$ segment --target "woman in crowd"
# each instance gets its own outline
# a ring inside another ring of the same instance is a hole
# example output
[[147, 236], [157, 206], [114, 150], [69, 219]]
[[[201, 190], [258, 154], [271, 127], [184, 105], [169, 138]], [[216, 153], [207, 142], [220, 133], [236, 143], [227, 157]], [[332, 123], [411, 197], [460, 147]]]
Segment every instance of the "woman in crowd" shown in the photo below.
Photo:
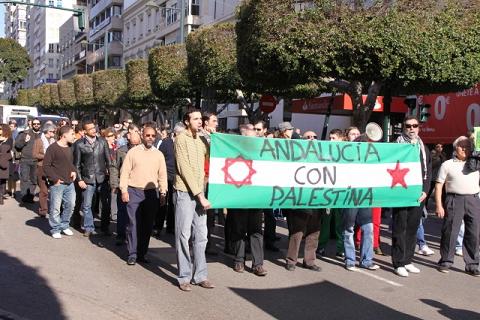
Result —
[[12, 144], [10, 127], [5, 124], [0, 124], [0, 205], [4, 205], [4, 196], [6, 192], [6, 183], [9, 178], [9, 173], [10, 163], [12, 159]]

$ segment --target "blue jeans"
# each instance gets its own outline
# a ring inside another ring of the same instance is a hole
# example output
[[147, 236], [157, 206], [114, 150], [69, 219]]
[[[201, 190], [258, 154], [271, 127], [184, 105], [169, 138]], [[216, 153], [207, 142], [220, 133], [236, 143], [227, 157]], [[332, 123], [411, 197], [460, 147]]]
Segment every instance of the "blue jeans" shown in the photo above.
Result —
[[456, 242], [456, 251], [462, 251], [463, 249], [463, 241], [465, 230], [465, 224], [463, 220], [462, 221], [462, 222], [458, 236]]
[[[174, 197], [175, 209], [175, 234], [176, 250], [178, 269], [178, 275], [177, 280], [180, 284], [189, 283], [192, 279], [194, 283], [199, 283], [207, 279], [207, 266], [205, 252], [207, 241], [207, 217], [206, 212], [190, 193], [179, 191], [175, 191]], [[193, 260], [190, 255], [189, 240], [191, 236], [193, 247]]]
[[362, 231], [362, 237], [360, 247], [360, 265], [367, 267], [373, 264], [373, 230], [372, 215], [371, 208], [350, 208], [346, 209], [342, 209], [343, 223], [343, 235], [345, 254], [345, 266], [355, 266], [356, 258], [354, 240], [354, 228], [356, 224], [359, 225]]
[[83, 214], [84, 219], [83, 222], [83, 229], [87, 232], [91, 232], [95, 230], [93, 213], [92, 210], [92, 203], [93, 197], [96, 192], [99, 192], [100, 199], [102, 207], [101, 220], [101, 227], [102, 231], [108, 231], [108, 227], [110, 220], [110, 206], [109, 199], [110, 195], [109, 186], [106, 180], [102, 183], [96, 184], [87, 184], [87, 188], [82, 190], [82, 204], [81, 211]]
[[[54, 185], [50, 187], [49, 192], [50, 201], [49, 216], [49, 223], [51, 227], [51, 232], [52, 234], [61, 232], [63, 230], [68, 229], [71, 217], [75, 203], [75, 191], [74, 182], [69, 184], [64, 184]], [[62, 208], [62, 202], [63, 204], [63, 211]]]
[[424, 233], [424, 229], [423, 222], [425, 220], [423, 217], [420, 221], [419, 228], [418, 226], [417, 233], [417, 244], [419, 247], [419, 249], [422, 249], [426, 244]]

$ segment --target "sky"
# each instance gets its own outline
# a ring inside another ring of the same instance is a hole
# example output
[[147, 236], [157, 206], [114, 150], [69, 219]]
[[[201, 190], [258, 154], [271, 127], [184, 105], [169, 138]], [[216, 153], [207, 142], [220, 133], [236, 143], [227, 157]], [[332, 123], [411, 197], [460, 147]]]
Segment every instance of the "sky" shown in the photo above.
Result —
[[4, 37], [5, 33], [4, 32], [4, 17], [5, 7], [2, 3], [2, 5], [0, 5], [0, 37]]

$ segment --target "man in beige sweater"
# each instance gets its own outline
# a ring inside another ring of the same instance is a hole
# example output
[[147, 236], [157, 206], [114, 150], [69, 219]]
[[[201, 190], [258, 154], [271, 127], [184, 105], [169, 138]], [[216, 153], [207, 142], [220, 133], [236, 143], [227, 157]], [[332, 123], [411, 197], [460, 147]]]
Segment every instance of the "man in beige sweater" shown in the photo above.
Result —
[[127, 203], [127, 210], [129, 219], [126, 230], [128, 255], [127, 265], [133, 265], [137, 262], [149, 263], [145, 256], [148, 249], [150, 237], [152, 232], [154, 218], [160, 204], [165, 201], [167, 189], [167, 173], [165, 161], [163, 154], [153, 146], [156, 136], [156, 129], [152, 127], [145, 127], [142, 134], [142, 141], [143, 143], [129, 150], [126, 156], [121, 169], [119, 189], [120, 188], [122, 195], [122, 201]]
[[[210, 289], [215, 287], [207, 278], [207, 267], [205, 253], [207, 241], [207, 219], [206, 210], [210, 208], [210, 203], [204, 193], [205, 186], [204, 181], [204, 167], [207, 150], [198, 133], [202, 125], [202, 114], [197, 110], [191, 109], [184, 115], [183, 122], [187, 129], [176, 137], [175, 144], [175, 152], [177, 171], [174, 184], [175, 192], [174, 196], [175, 208], [175, 235], [177, 259], [179, 272], [177, 279], [181, 290], [186, 291], [192, 291], [191, 284], [198, 285], [204, 288]], [[193, 242], [193, 260], [190, 255], [189, 240], [192, 235]]]

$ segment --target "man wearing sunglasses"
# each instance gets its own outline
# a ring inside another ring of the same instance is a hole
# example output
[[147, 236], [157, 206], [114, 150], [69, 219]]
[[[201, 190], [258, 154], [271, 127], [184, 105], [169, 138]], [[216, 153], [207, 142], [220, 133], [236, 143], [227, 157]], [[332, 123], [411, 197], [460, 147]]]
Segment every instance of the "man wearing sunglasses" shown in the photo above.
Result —
[[402, 277], [408, 277], [409, 273], [417, 274], [421, 270], [412, 264], [412, 259], [415, 251], [417, 230], [419, 226], [422, 215], [425, 202], [430, 186], [432, 175], [432, 169], [430, 153], [419, 136], [419, 122], [417, 118], [413, 116], [407, 116], [404, 121], [403, 125], [404, 129], [402, 135], [397, 139], [396, 143], [410, 143], [419, 145], [421, 171], [423, 183], [423, 188], [418, 200], [420, 206], [416, 207], [410, 207], [394, 208], [392, 218], [393, 222], [392, 227], [392, 263], [396, 274]]
[[134, 265], [138, 262], [149, 263], [145, 256], [147, 253], [155, 216], [158, 211], [159, 205], [164, 205], [168, 187], [166, 163], [163, 154], [153, 146], [156, 138], [156, 128], [149, 126], [143, 128], [142, 137], [143, 143], [129, 150], [122, 165], [121, 170], [119, 187], [121, 191], [122, 202], [127, 203], [128, 222], [126, 230], [128, 254], [127, 265]]
[[20, 163], [20, 183], [22, 199], [22, 202], [30, 203], [34, 203], [34, 194], [37, 182], [36, 175], [37, 160], [33, 156], [33, 149], [34, 141], [41, 135], [41, 121], [35, 118], [32, 122], [32, 128], [24, 131], [16, 137], [15, 146], [17, 151], [21, 152]]

